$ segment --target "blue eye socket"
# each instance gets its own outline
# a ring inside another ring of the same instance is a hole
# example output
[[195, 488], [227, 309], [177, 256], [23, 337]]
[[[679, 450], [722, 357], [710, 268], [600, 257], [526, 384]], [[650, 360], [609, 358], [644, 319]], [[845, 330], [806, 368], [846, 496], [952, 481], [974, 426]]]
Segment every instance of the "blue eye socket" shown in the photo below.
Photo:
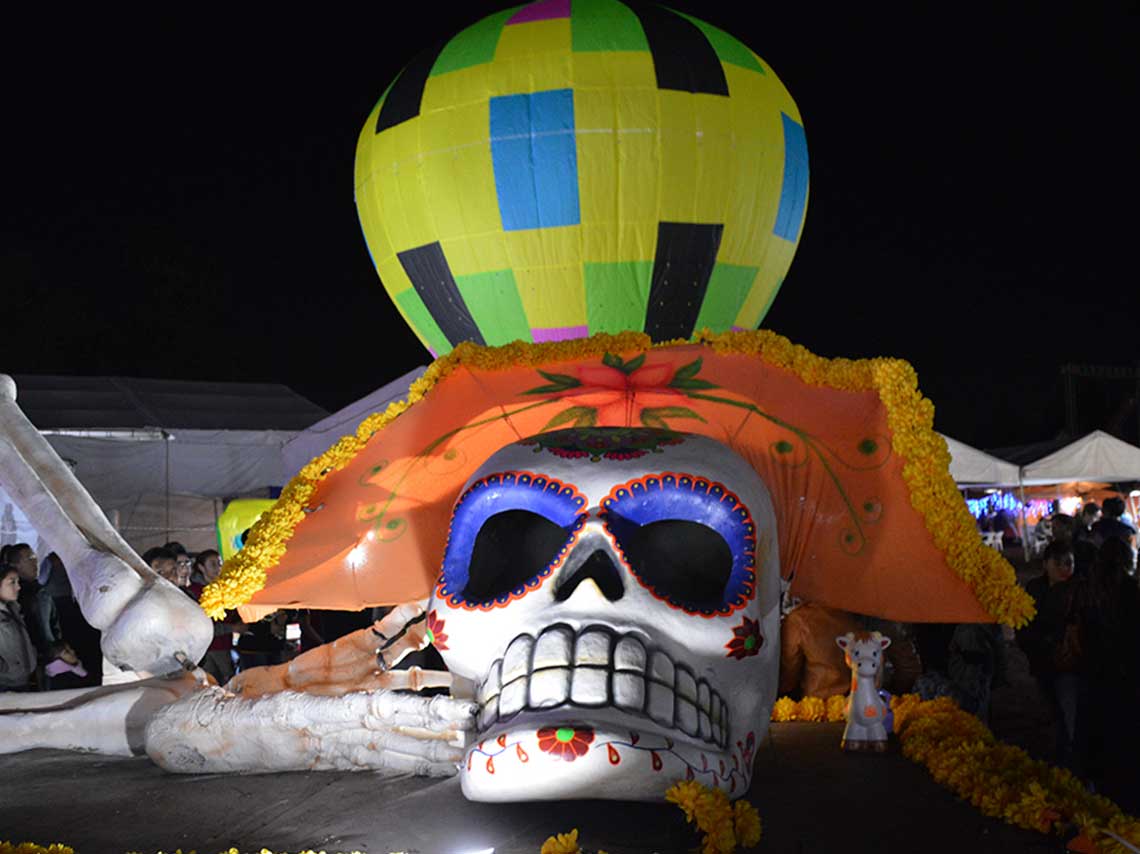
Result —
[[688, 613], [709, 616], [727, 615], [751, 602], [755, 591], [755, 527], [748, 509], [721, 484], [684, 474], [665, 473], [637, 479], [617, 487], [602, 501], [602, 516], [639, 581], [658, 598]]
[[503, 606], [537, 588], [561, 561], [584, 521], [585, 498], [570, 485], [527, 472], [504, 472], [480, 479], [469, 488], [456, 504], [436, 596], [447, 599], [452, 606], [484, 610]]

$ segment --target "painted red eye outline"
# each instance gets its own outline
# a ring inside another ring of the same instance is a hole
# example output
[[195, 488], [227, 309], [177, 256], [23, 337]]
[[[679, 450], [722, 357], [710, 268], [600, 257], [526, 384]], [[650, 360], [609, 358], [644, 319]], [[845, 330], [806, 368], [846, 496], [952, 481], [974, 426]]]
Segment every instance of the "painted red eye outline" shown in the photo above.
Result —
[[[452, 517], [442, 568], [435, 590], [435, 598], [453, 608], [487, 611], [506, 606], [540, 587], [564, 561], [578, 539], [586, 520], [586, 498], [572, 485], [548, 476], [527, 471], [505, 471], [485, 476], [472, 484], [457, 501]], [[488, 598], [470, 599], [463, 594], [469, 580], [469, 570], [477, 536], [485, 523], [495, 515], [512, 510], [528, 511], [553, 523], [566, 532], [566, 539], [552, 559], [531, 576], [512, 587]]]
[[[756, 578], [755, 571], [756, 527], [750, 512], [740, 499], [721, 483], [686, 473], [665, 472], [640, 477], [614, 487], [601, 503], [601, 516], [637, 581], [657, 599], [687, 614], [709, 618], [728, 616], [750, 604], [755, 597]], [[633, 567], [621, 544], [623, 527], [647, 525], [659, 521], [698, 521], [717, 532], [727, 544], [732, 557], [732, 564], [722, 603], [717, 607], [698, 606], [656, 588]], [[679, 520], [675, 509], [678, 498], [686, 505], [686, 516]]]

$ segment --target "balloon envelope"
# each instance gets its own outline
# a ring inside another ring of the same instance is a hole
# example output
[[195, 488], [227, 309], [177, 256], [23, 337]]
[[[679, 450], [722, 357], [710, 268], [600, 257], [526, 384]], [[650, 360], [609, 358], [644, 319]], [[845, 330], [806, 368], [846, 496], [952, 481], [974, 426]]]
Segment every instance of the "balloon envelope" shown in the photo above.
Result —
[[545, 0], [489, 16], [413, 60], [374, 107], [359, 137], [355, 167], [356, 203], [369, 250], [385, 288], [425, 346], [440, 356], [462, 340], [495, 345], [517, 340], [540, 342], [629, 330], [645, 331], [656, 341], [687, 337], [702, 327], [717, 331], [758, 326], [782, 282], [799, 239], [809, 191], [806, 144], [799, 110], [772, 70], [741, 42], [707, 23], [655, 5], [603, 0]]

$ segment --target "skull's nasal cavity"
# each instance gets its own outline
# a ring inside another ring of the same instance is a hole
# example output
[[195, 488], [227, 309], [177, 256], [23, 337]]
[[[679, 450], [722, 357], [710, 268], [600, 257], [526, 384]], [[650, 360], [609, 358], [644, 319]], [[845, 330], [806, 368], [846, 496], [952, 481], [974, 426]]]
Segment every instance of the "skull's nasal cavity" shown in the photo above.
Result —
[[605, 550], [598, 548], [584, 560], [572, 574], [559, 582], [554, 594], [556, 601], [567, 601], [581, 583], [587, 579], [592, 579], [608, 601], [617, 601], [624, 595], [624, 587], [619, 569]]

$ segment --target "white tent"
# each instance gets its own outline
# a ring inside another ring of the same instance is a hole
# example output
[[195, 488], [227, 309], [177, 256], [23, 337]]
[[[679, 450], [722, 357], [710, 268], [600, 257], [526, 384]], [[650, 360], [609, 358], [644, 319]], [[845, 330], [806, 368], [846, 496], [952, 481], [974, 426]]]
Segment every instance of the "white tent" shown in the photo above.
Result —
[[[265, 497], [288, 481], [282, 457], [283, 446], [301, 429], [328, 413], [281, 384], [217, 383], [118, 378], [16, 375], [18, 405], [45, 437], [128, 541], [138, 552], [175, 539], [193, 551], [217, 546], [216, 521], [227, 500], [237, 497]], [[0, 538], [37, 543], [20, 524], [21, 515], [0, 496]], [[51, 544], [37, 544], [37, 551]]]
[[376, 412], [383, 412], [391, 403], [405, 399], [412, 383], [423, 375], [427, 366], [420, 366], [306, 428], [290, 440], [284, 447], [284, 466], [290, 478], [314, 458], [323, 453], [345, 435], [353, 434], [364, 419]]
[[1058, 484], [1081, 481], [1090, 482], [1109, 482], [1140, 481], [1140, 448], [1098, 430], [1022, 467], [1022, 483], [1027, 486]]
[[1018, 485], [1019, 480], [1019, 470], [1018, 466], [988, 454], [943, 434], [940, 434], [946, 442], [951, 455], [950, 474], [958, 485], [986, 487]]

